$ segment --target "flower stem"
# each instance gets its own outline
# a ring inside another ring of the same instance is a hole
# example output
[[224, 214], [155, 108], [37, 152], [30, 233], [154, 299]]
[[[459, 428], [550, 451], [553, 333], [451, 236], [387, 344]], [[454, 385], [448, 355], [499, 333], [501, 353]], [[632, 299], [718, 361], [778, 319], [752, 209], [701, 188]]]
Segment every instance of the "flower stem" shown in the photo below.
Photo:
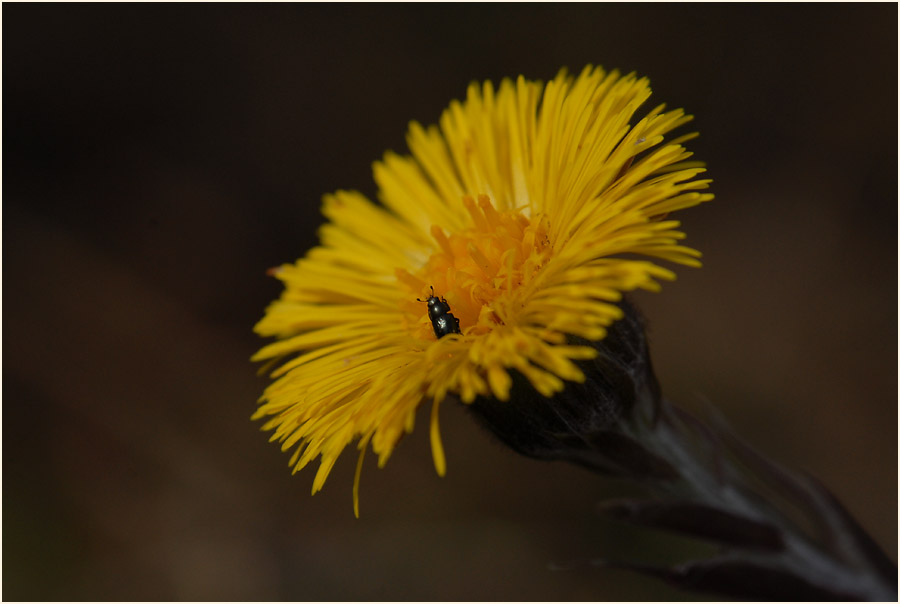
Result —
[[[723, 544], [723, 552], [714, 558], [665, 569], [632, 564], [617, 564], [663, 577], [683, 587], [747, 598], [807, 599], [897, 601], [897, 569], [890, 560], [826, 489], [809, 477], [796, 475], [768, 460], [733, 435], [724, 425], [707, 426], [686, 412], [663, 400], [656, 403], [645, 401], [634, 408], [639, 420], [620, 423], [624, 434], [670, 472], [650, 476], [644, 471], [627, 470], [621, 474], [645, 485], [656, 499], [649, 502], [619, 502], [606, 506], [608, 511], [637, 523], [673, 530]], [[606, 450], [597, 453], [607, 458]]]

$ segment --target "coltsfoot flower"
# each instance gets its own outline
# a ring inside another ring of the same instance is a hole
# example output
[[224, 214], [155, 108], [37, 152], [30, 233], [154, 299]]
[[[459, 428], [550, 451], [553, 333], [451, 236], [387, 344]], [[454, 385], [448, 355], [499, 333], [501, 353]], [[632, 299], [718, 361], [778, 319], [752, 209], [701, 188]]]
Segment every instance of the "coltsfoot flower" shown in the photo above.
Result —
[[[579, 363], [595, 357], [596, 348], [582, 344], [603, 339], [609, 326], [623, 316], [619, 303], [624, 292], [640, 289], [655, 291], [675, 274], [656, 261], [699, 267], [698, 252], [679, 243], [684, 236], [670, 213], [711, 199], [702, 167], [681, 144], [695, 135], [667, 138], [670, 132], [692, 119], [681, 110], [666, 111], [662, 104], [640, 117], [637, 112], [650, 96], [649, 80], [588, 66], [575, 78], [564, 71], [546, 85], [520, 78], [470, 86], [464, 102], [452, 102], [435, 127], [412, 123], [407, 137], [411, 155], [388, 154], [373, 166], [381, 206], [357, 192], [339, 191], [324, 198], [323, 212], [329, 221], [320, 230], [321, 244], [293, 264], [284, 264], [272, 272], [286, 287], [254, 329], [259, 334], [276, 338], [252, 358], [279, 363], [254, 415], [285, 451], [294, 449], [290, 462], [295, 472], [321, 455], [312, 491], [320, 490], [340, 453], [355, 440], [360, 451], [354, 487], [354, 509], [358, 515], [358, 482], [364, 452], [370, 444], [383, 467], [403, 433], [412, 431], [417, 407], [430, 402], [432, 454], [438, 474], [445, 473], [445, 460], [438, 430], [438, 406], [451, 393], [467, 404], [485, 397], [509, 403], [514, 374], [522, 376], [550, 404], [566, 383], [586, 380]], [[430, 297], [436, 298], [435, 313], [451, 316], [442, 333], [436, 329], [426, 306]]]

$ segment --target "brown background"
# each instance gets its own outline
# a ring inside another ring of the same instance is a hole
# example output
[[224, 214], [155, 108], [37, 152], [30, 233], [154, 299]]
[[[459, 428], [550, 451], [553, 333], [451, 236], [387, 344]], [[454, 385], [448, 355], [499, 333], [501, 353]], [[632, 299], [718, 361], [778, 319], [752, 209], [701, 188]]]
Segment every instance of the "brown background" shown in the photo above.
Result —
[[[375, 194], [369, 167], [387, 148], [403, 151], [408, 119], [432, 123], [470, 81], [518, 75], [547, 80], [564, 64], [576, 71], [589, 62], [650, 76], [655, 100], [692, 111], [702, 136], [692, 147], [709, 164], [718, 200], [682, 215], [691, 244], [705, 252], [704, 270], [680, 269], [678, 281], [638, 300], [650, 320], [654, 357], [667, 396], [690, 408], [716, 404], [739, 432], [772, 456], [829, 484], [895, 559], [897, 551], [897, 5], [702, 5], [184, 6], [180, 5], [64, 6], [6, 4], [3, 11], [3, 587], [4, 599], [370, 599], [481, 600], [660, 599], [694, 597], [620, 571], [591, 568], [587, 561], [598, 556], [667, 560], [693, 550], [685, 541], [659, 538], [597, 517], [596, 502], [628, 491], [578, 469], [519, 458], [482, 433], [462, 408], [445, 407], [442, 416], [449, 471], [443, 480], [433, 474], [424, 414], [383, 471], [369, 455], [362, 482], [362, 519], [354, 520], [350, 501], [354, 455], [342, 457], [323, 492], [311, 498], [312, 469], [291, 478], [285, 456], [248, 419], [264, 383], [247, 359], [260, 344], [250, 329], [279, 288], [264, 269], [300, 256], [315, 242], [320, 195], [343, 187]], [[548, 570], [549, 563], [571, 562], [567, 570]]]

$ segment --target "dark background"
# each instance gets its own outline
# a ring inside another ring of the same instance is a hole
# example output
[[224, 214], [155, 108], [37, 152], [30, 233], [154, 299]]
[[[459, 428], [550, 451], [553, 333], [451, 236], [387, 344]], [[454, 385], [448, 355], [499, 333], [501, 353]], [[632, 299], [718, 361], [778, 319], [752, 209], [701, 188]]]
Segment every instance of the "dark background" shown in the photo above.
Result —
[[[461, 408], [444, 406], [441, 418], [449, 475], [435, 476], [427, 440], [427, 410], [382, 471], [370, 454], [362, 477], [360, 521], [351, 514], [352, 451], [341, 459], [322, 493], [309, 497], [314, 468], [291, 477], [286, 456], [248, 419], [265, 384], [247, 358], [262, 344], [250, 330], [280, 288], [264, 269], [301, 256], [315, 241], [321, 194], [345, 187], [375, 195], [370, 166], [387, 148], [404, 152], [408, 120], [432, 123], [470, 81], [519, 75], [547, 81], [564, 65], [577, 72], [589, 62], [650, 76], [656, 102], [687, 108], [703, 136], [690, 145], [709, 165], [717, 201], [682, 213], [689, 244], [705, 252], [704, 269], [679, 269], [679, 281], [637, 299], [648, 317], [657, 372], [668, 396], [690, 409], [716, 404], [739, 433], [776, 459], [822, 478], [896, 560], [897, 536], [897, 5], [334, 5], [4, 5], [3, 13], [3, 598], [8, 599], [594, 600], [694, 598], [626, 572], [589, 567], [594, 557], [665, 560], [694, 551], [689, 543], [638, 531], [596, 516], [596, 502], [628, 491], [576, 468], [519, 458], [490, 439]], [[548, 570], [550, 563], [570, 562], [566, 570]]]

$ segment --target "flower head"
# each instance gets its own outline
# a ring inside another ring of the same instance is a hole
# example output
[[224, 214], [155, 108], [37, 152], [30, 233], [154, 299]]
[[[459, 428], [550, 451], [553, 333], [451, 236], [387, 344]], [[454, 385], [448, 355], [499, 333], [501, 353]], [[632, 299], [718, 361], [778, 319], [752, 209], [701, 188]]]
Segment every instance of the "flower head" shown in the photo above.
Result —
[[[323, 212], [329, 220], [320, 230], [321, 244], [296, 262], [273, 270], [286, 287], [255, 328], [258, 334], [277, 338], [253, 357], [280, 362], [253, 418], [268, 418], [263, 426], [286, 450], [295, 449], [290, 462], [295, 471], [321, 455], [312, 493], [321, 488], [340, 453], [357, 438], [360, 454], [354, 491], [355, 506], [362, 455], [370, 443], [383, 467], [403, 433], [412, 431], [416, 410], [423, 401], [432, 401], [431, 442], [436, 470], [443, 475], [445, 464], [437, 423], [438, 404], [451, 392], [467, 404], [482, 396], [509, 402], [514, 375], [521, 375], [548, 403], [569, 382], [584, 382], [585, 376], [578, 363], [595, 357], [596, 349], [583, 342], [603, 340], [608, 326], [622, 317], [621, 294], [636, 289], [659, 290], [658, 281], [675, 277], [655, 260], [699, 267], [699, 253], [678, 243], [684, 236], [669, 213], [713, 198], [703, 191], [710, 181], [696, 178], [704, 169], [681, 144], [693, 135], [666, 140], [668, 133], [692, 119], [681, 111], [656, 107], [638, 120], [635, 113], [650, 96], [648, 80], [588, 66], [576, 78], [563, 72], [546, 85], [525, 80], [470, 85], [465, 102], [452, 102], [435, 128], [411, 124], [408, 139], [411, 155], [388, 154], [373, 167], [382, 206], [355, 192], [341, 191], [325, 197]], [[437, 336], [426, 300], [433, 296], [442, 302], [434, 308], [460, 325]]]

